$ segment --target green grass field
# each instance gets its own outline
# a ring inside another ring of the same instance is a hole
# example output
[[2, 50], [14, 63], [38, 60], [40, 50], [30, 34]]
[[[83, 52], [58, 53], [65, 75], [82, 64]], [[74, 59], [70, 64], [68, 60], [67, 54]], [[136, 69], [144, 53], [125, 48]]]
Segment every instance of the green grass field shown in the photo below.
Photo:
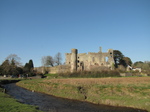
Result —
[[27, 104], [23, 104], [19, 102], [13, 98], [3, 92], [5, 90], [2, 88], [0, 88], [0, 112], [43, 112], [39, 110], [36, 110], [38, 109], [34, 106], [28, 105]]
[[16, 84], [23, 87], [24, 87], [28, 89], [33, 90], [44, 93], [56, 96], [70, 99], [74, 99], [84, 101], [91, 102], [97, 104], [104, 104], [116, 106], [123, 106], [136, 108], [145, 109], [149, 111], [150, 111], [150, 77], [129, 77], [125, 78], [82, 78], [54, 79], [45, 79], [27, 80], [21, 81]]

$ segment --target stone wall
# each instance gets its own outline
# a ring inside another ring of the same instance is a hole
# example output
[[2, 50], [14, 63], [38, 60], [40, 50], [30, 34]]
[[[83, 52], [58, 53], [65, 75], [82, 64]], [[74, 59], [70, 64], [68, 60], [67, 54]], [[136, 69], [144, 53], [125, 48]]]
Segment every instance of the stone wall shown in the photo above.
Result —
[[66, 56], [66, 60], [65, 65], [63, 65], [52, 67], [40, 67], [34, 69], [36, 70], [43, 73], [47, 72], [50, 73], [68, 72], [84, 71], [95, 70], [107, 69], [112, 70], [113, 68], [114, 62], [113, 53], [113, 49], [108, 49], [108, 51], [106, 52], [102, 52], [102, 48], [100, 46], [100, 51], [96, 53], [95, 52], [81, 53], [78, 54], [78, 50], [77, 49], [73, 49], [72, 48], [71, 53], [67, 53], [65, 54]]
[[47, 72], [48, 73], [56, 74], [57, 73], [61, 73], [70, 72], [70, 66], [64, 65], [58, 65], [60, 66], [48, 67], [36, 67], [33, 69], [40, 73], [44, 73], [43, 74]]
[[66, 65], [71, 66], [71, 72], [77, 71], [90, 70], [91, 70], [95, 67], [93, 66], [98, 67], [106, 67], [110, 69], [113, 69], [114, 60], [113, 55], [113, 51], [112, 49], [108, 49], [108, 52], [104, 52], [103, 54], [102, 49], [101, 47], [100, 50], [100, 51], [96, 53], [92, 52], [86, 53], [79, 53], [79, 55], [77, 49], [72, 49], [72, 52], [70, 53], [66, 53]]

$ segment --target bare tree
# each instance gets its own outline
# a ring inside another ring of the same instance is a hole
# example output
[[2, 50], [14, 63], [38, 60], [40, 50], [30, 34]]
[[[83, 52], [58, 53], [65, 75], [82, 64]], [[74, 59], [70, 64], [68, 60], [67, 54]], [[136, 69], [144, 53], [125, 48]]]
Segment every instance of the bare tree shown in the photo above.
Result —
[[41, 62], [42, 60], [42, 65], [45, 66], [52, 66], [53, 68], [54, 64], [54, 59], [50, 56], [43, 56]]
[[62, 63], [61, 64], [62, 58], [61, 53], [59, 51], [55, 56], [54, 58], [56, 65], [61, 65]]
[[9, 63], [14, 65], [17, 66], [21, 66], [20, 60], [22, 59], [15, 54], [11, 54], [5, 59], [8, 60]]

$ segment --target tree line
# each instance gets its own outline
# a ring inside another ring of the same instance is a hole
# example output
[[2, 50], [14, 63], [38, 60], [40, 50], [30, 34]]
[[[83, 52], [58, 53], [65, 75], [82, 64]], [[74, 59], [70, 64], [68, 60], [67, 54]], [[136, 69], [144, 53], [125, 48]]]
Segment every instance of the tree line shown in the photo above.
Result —
[[118, 50], [114, 50], [113, 52], [114, 56], [114, 64], [115, 68], [118, 68], [119, 65], [121, 65], [126, 68], [129, 64], [130, 67], [132, 64], [132, 62], [130, 58], [129, 57], [125, 57], [122, 52]]
[[114, 50], [114, 59], [115, 65], [114, 63], [115, 69], [118, 69], [120, 65], [121, 66], [125, 68], [126, 71], [126, 69], [128, 66], [128, 65], [133, 67], [134, 68], [141, 68], [142, 70], [143, 71], [147, 73], [150, 73], [150, 61], [144, 61], [146, 62], [138, 61], [134, 63], [132, 63], [131, 59], [129, 57], [125, 57], [122, 52], [118, 50]]
[[150, 61], [144, 61], [146, 62], [138, 61], [134, 63], [133, 66], [135, 68], [141, 68], [143, 72], [144, 71], [146, 73], [150, 74]]
[[[39, 73], [36, 73], [38, 72], [34, 71], [34, 65], [32, 59], [28, 60], [30, 61], [24, 64], [26, 65], [22, 66], [20, 62], [21, 58], [19, 57], [15, 54], [12, 54], [8, 56], [5, 60], [0, 66], [0, 75], [7, 75], [18, 76], [20, 74], [24, 76], [33, 76]], [[118, 70], [119, 66], [124, 66], [122, 67], [127, 68], [128, 65], [136, 68], [142, 68], [143, 70], [148, 71], [150, 72], [150, 62], [148, 61], [144, 62], [140, 61], [138, 61], [133, 64], [130, 58], [129, 57], [125, 57], [122, 52], [118, 50], [114, 50], [113, 52], [114, 56], [114, 63], [115, 61], [114, 66], [116, 70], [117, 68]], [[41, 59], [42, 66], [49, 67], [57, 66], [62, 64], [62, 57], [60, 52], [59, 52], [53, 57], [49, 55], [50, 56], [43, 56]]]
[[13, 77], [19, 77], [19, 75], [23, 77], [27, 75], [30, 76], [34, 74], [34, 69], [33, 71], [34, 67], [33, 62], [32, 60], [28, 60], [30, 61], [24, 65], [26, 66], [22, 66], [20, 62], [20, 59], [22, 59], [15, 54], [10, 54], [0, 66], [0, 75], [11, 75]]
[[61, 65], [62, 63], [62, 57], [60, 52], [59, 52], [53, 57], [49, 55], [50, 56], [43, 56], [41, 60], [43, 66], [47, 67], [51, 67]]
[[[30, 61], [24, 64], [26, 65], [23, 66], [20, 61], [22, 59], [15, 54], [11, 54], [7, 57], [6, 57], [5, 61], [1, 63], [3, 64], [0, 65], [0, 75], [8, 75], [6, 76], [11, 75], [13, 77], [24, 77], [33, 76], [38, 74], [40, 73], [38, 73], [34, 70], [34, 66], [33, 61], [32, 59], [28, 60]], [[62, 61], [61, 53], [59, 51], [54, 57], [50, 56], [43, 56], [41, 60], [43, 66], [51, 67], [59, 65], [63, 64], [62, 63], [61, 61]]]

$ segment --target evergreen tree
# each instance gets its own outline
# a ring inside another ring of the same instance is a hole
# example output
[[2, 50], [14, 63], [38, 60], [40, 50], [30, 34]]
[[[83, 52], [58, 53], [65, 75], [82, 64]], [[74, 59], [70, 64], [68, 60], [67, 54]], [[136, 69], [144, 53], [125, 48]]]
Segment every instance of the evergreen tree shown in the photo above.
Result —
[[25, 73], [31, 76], [32, 74], [33, 76], [33, 71], [34, 67], [32, 59], [31, 61], [30, 59], [28, 64], [27, 62], [24, 67], [24, 73]]
[[1, 64], [0, 69], [0, 75], [12, 75], [10, 76], [14, 75], [12, 76], [17, 76], [22, 73], [22, 70], [20, 62], [20, 58], [15, 54], [12, 54], [8, 56], [5, 61]]
[[10, 65], [9, 60], [5, 60], [2, 64], [1, 66], [2, 70], [2, 74], [5, 75], [9, 75], [10, 71]]
[[120, 61], [120, 65], [122, 65], [126, 68], [129, 64], [131, 67], [132, 63], [132, 62], [130, 58], [128, 57], [123, 57]]
[[29, 66], [30, 70], [34, 68], [33, 61], [31, 60], [29, 60]]
[[29, 73], [30, 72], [29, 63], [26, 63], [23, 70], [24, 70], [25, 73]]
[[122, 51], [116, 50], [113, 51], [114, 56], [115, 66], [115, 68], [118, 68], [118, 64], [119, 65], [121, 61], [124, 56], [121, 52]]
[[0, 75], [2, 75], [3, 70], [1, 65], [0, 67]]

